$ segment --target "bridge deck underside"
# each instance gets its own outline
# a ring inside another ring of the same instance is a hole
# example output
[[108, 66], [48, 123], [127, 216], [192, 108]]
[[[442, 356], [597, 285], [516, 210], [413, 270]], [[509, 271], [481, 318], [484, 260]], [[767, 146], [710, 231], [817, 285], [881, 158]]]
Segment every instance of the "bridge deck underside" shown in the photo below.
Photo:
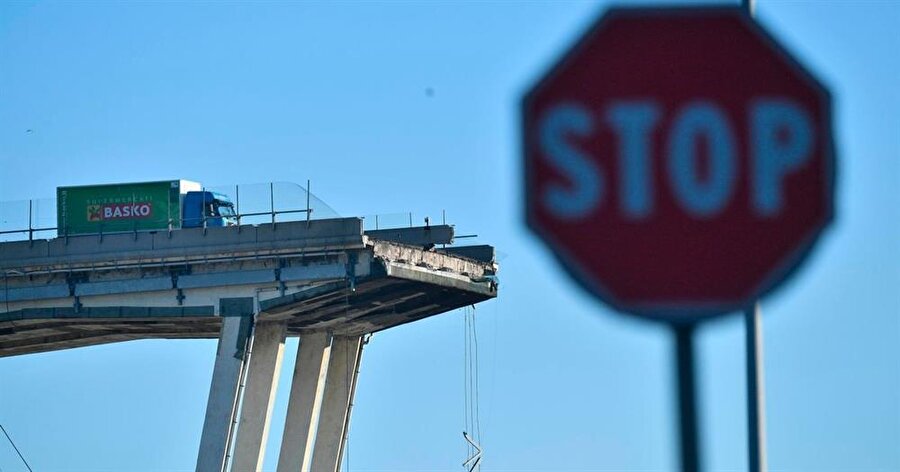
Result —
[[[479, 302], [495, 296], [479, 284], [465, 287], [386, 275], [378, 277], [368, 277], [352, 284], [345, 280], [323, 283], [283, 297], [262, 301], [258, 320], [282, 320], [287, 322], [289, 335], [298, 335], [305, 331], [328, 330], [336, 334], [357, 335], [379, 331]], [[218, 338], [222, 317], [216, 315], [213, 306], [194, 307], [85, 307], [78, 310], [72, 307], [36, 308], [0, 313], [0, 357], [49, 351], [115, 342], [144, 339], [175, 339]]]
[[203, 309], [194, 314], [180, 315], [171, 313], [147, 315], [129, 314], [134, 308], [111, 307], [102, 309], [92, 308], [83, 308], [76, 313], [73, 308], [30, 309], [0, 314], [0, 349], [0, 357], [49, 351], [115, 342], [143, 339], [165, 338], [169, 339], [186, 338], [208, 338], [217, 337], [221, 324], [221, 318], [213, 315], [212, 307], [194, 307]]
[[263, 311], [259, 320], [286, 320], [288, 324], [288, 333], [298, 335], [305, 331], [328, 330], [340, 335], [360, 335], [379, 331], [480, 302], [492, 297], [486, 293], [458, 289], [424, 282], [388, 277], [359, 282], [353, 291], [345, 282], [337, 282], [262, 303]]

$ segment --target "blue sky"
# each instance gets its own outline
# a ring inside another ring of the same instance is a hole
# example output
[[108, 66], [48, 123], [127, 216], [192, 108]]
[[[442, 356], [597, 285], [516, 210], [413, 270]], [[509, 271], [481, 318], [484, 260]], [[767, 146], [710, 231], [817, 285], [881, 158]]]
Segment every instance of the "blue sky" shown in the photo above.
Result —
[[[438, 219], [442, 208], [461, 233], [475, 233], [501, 250], [501, 298], [478, 306], [484, 471], [673, 470], [677, 465], [670, 334], [664, 327], [619, 315], [602, 306], [564, 277], [545, 247], [525, 230], [521, 215], [518, 99], [559, 53], [609, 5], [604, 2], [179, 3], [7, 2], [0, 4], [0, 201], [52, 196], [57, 185], [186, 178], [209, 184], [312, 180], [313, 191], [343, 216], [412, 211]], [[803, 271], [764, 302], [769, 463], [773, 471], [900, 471], [900, 192], [900, 54], [900, 4], [889, 1], [758, 1], [758, 19], [834, 92], [839, 174], [836, 221]], [[0, 359], [0, 418], [36, 471], [193, 470], [215, 352], [215, 340], [135, 342]], [[351, 431], [349, 471], [458, 471], [464, 456], [463, 316], [456, 311], [375, 335], [365, 352]], [[746, 470], [743, 328], [739, 317], [728, 316], [704, 325], [699, 344], [704, 462], [709, 470]], [[265, 470], [274, 470], [296, 341], [289, 343]], [[4, 471], [25, 470], [0, 440], [0, 466]]]

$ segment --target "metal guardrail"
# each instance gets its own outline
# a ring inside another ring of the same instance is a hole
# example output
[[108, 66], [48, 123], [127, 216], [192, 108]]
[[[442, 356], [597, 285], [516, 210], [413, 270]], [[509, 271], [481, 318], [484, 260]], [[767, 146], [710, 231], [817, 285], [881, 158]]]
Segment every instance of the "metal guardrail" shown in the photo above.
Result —
[[[417, 225], [415, 217], [417, 216], [414, 212], [399, 212], [395, 213], [368, 215], [362, 217], [364, 221], [364, 229], [368, 231], [372, 230], [376, 231], [384, 229], [391, 229], [407, 227], [411, 228], [419, 226], [426, 226], [439, 223], [431, 221], [430, 216], [424, 216], [420, 214], [418, 216], [423, 218]], [[454, 240], [458, 239], [477, 238], [477, 234], [464, 234], [460, 235], [454, 235]], [[447, 225], [447, 216], [445, 210], [441, 210], [441, 220], [439, 224], [443, 225]]]
[[29, 207], [28, 216], [28, 229], [0, 231], [0, 235], [9, 234], [28, 233], [28, 240], [31, 241], [33, 240], [33, 236], [35, 232], [39, 232], [57, 230], [57, 227], [38, 228], [34, 228], [33, 225], [34, 212], [33, 211], [33, 200], [28, 200]]
[[[310, 216], [313, 212], [313, 209], [286, 210], [280, 210], [268, 212], [261, 212], [240, 214], [236, 214], [235, 217], [239, 226], [241, 218], [270, 215], [272, 220], [272, 224], [277, 224], [276, 215], [304, 213], [308, 215], [306, 219], [308, 225], [311, 219]], [[29, 226], [27, 229], [0, 231], [0, 235], [11, 234], [18, 234], [27, 233], [29, 242], [34, 240], [34, 234], [49, 231], [59, 231], [59, 227], [50, 227], [38, 228]], [[207, 220], [223, 218], [222, 216], [205, 216], [202, 219], [203, 224], [201, 228], [208, 229]], [[97, 234], [101, 236], [104, 234], [115, 234], [122, 232], [108, 233], [104, 233], [101, 225]], [[174, 231], [174, 222], [170, 221], [168, 232]], [[64, 230], [61, 237], [68, 237], [69, 235]], [[133, 232], [139, 232], [136, 228]]]
[[[292, 183], [277, 183], [286, 186], [281, 189], [283, 201], [295, 202], [299, 199], [305, 200], [305, 208], [279, 208], [278, 187], [275, 182], [264, 184], [242, 184], [230, 186], [204, 187], [204, 190], [229, 195], [235, 206], [235, 219], [239, 228], [242, 224], [273, 223], [298, 220], [286, 218], [292, 215], [305, 215], [305, 220], [309, 223], [318, 212], [320, 218], [338, 217], [337, 213], [309, 191], [311, 183], [308, 179], [306, 188]], [[56, 213], [55, 199], [27, 200], [27, 227], [22, 220], [22, 227], [3, 230], [4, 216], [16, 221], [18, 216], [24, 216], [24, 201], [12, 202], [0, 202], [0, 241], [28, 240], [33, 241], [43, 233], [53, 231], [57, 233], [51, 237], [68, 237], [67, 232], [55, 225]], [[413, 227], [437, 223], [428, 214], [408, 212], [385, 213], [362, 216], [365, 230], [378, 230], [392, 228]], [[208, 228], [209, 219], [223, 218], [221, 216], [203, 215], [201, 227]], [[447, 224], [446, 210], [440, 210], [440, 224]], [[22, 205], [21, 209], [3, 211], [7, 205]], [[102, 240], [104, 234], [114, 234], [109, 232], [104, 232], [102, 226], [96, 234]], [[455, 235], [455, 239], [473, 238], [477, 235]], [[27, 238], [4, 238], [5, 235], [27, 235]], [[169, 233], [175, 229], [175, 220], [169, 220]], [[249, 211], [241, 212], [241, 208], [244, 203], [251, 207]], [[47, 206], [52, 210], [52, 218], [48, 212], [38, 211]], [[249, 194], [248, 202], [242, 201], [242, 194]], [[138, 232], [136, 228], [124, 233], [134, 233], [136, 238]], [[248, 220], [257, 220], [247, 223]]]
[[[306, 214], [307, 225], [311, 220], [315, 210], [311, 205], [311, 192], [309, 191], [310, 181], [307, 181], [307, 186], [304, 190], [306, 203], [306, 208], [276, 209], [275, 188], [275, 182], [268, 183], [268, 199], [269, 207], [267, 211], [253, 211], [244, 213], [240, 213], [240, 185], [234, 185], [235, 220], [240, 227], [242, 219], [260, 216], [268, 216], [272, 224], [277, 224], [279, 215]], [[69, 237], [65, 229], [57, 226], [35, 226], [35, 202], [44, 200], [28, 200], [28, 221], [27, 228], [4, 230], [0, 231], [0, 236], [15, 234], [27, 234], [27, 241], [35, 241], [35, 234], [51, 231], [56, 231], [58, 237]], [[209, 215], [203, 214], [201, 227], [207, 230], [209, 220], [229, 217], [218, 215]], [[170, 219], [168, 223], [168, 232], [174, 231], [175, 221]], [[97, 234], [101, 239], [104, 233], [101, 223]], [[219, 192], [220, 188], [205, 188], [202, 190], [216, 191], [223, 194], [227, 192]], [[330, 210], [324, 202], [320, 203]], [[136, 233], [139, 231], [135, 228], [132, 232]]]
[[[423, 222], [425, 226], [437, 223], [430, 221], [430, 216], [425, 216], [418, 226], [414, 222], [415, 212], [403, 212], [366, 215], [362, 217], [366, 222], [366, 229], [371, 230], [376, 230], [403, 227], [411, 227], [420, 226]], [[447, 224], [446, 215], [446, 210], [441, 210], [441, 224]], [[370, 221], [374, 223], [374, 227], [367, 225]]]

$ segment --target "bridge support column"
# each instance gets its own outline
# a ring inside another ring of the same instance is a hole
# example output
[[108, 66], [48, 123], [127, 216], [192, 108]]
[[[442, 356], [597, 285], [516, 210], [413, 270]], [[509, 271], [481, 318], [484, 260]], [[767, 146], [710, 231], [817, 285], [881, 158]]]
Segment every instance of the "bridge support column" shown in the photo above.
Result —
[[286, 330], [286, 322], [262, 322], [255, 325], [248, 365], [247, 379], [241, 403], [240, 418], [236, 435], [235, 447], [231, 470], [235, 472], [261, 471], [273, 407], [282, 364]]
[[196, 468], [197, 472], [220, 472], [224, 469], [227, 451], [232, 430], [232, 424], [245, 357], [248, 338], [252, 327], [254, 304], [253, 298], [220, 298], [220, 314], [223, 318], [213, 372]]
[[340, 462], [349, 423], [352, 398], [355, 389], [359, 363], [361, 359], [362, 349], [362, 338], [358, 336], [349, 337], [335, 336], [332, 343], [331, 356], [325, 386], [324, 397], [315, 442], [312, 470], [318, 472], [339, 472]]
[[301, 336], [292, 382], [283, 437], [278, 461], [277, 472], [309, 472], [313, 447], [312, 443], [318, 423], [331, 351], [331, 335], [324, 332], [312, 332]]

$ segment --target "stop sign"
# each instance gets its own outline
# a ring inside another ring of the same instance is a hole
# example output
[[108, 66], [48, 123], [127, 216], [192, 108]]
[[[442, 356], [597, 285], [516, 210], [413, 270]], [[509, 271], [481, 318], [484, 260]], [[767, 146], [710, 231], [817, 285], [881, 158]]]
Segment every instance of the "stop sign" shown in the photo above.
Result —
[[834, 163], [829, 93], [740, 8], [616, 8], [605, 14], [523, 99], [526, 214], [527, 225], [550, 247], [567, 272], [592, 293], [621, 311], [674, 321], [687, 320], [739, 310], [774, 289], [804, 261], [833, 214]]

